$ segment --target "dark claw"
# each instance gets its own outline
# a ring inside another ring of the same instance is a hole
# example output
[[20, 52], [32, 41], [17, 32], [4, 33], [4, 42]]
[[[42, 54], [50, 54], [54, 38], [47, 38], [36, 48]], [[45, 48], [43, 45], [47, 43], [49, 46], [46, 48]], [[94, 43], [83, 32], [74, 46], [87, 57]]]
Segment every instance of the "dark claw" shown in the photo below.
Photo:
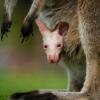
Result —
[[32, 91], [34, 92], [22, 93], [18, 93], [14, 94], [11, 96], [11, 100], [57, 100], [57, 97], [51, 93], [45, 93], [41, 94], [37, 91]]
[[1, 28], [1, 40], [2, 40], [4, 35], [6, 35], [8, 38], [7, 32], [11, 31], [9, 30], [11, 26], [12, 23], [10, 22], [3, 22]]
[[10, 28], [12, 24], [12, 22], [8, 20], [8, 19], [7, 15], [6, 15], [3, 20], [1, 28], [1, 40], [2, 40], [4, 35], [6, 35], [8, 38], [7, 32], [11, 31], [10, 30]]
[[[23, 42], [28, 40], [29, 38], [29, 36], [25, 37], [22, 37], [21, 43], [23, 43]], [[32, 33], [32, 35], [33, 35], [33, 34]]]
[[30, 34], [34, 35], [32, 34], [33, 28], [33, 24], [32, 26], [33, 21], [30, 19], [31, 20], [27, 20], [23, 25], [21, 29], [21, 35], [20, 35], [22, 38], [22, 42], [23, 44], [24, 40], [28, 40], [25, 38], [27, 38], [31, 35]]

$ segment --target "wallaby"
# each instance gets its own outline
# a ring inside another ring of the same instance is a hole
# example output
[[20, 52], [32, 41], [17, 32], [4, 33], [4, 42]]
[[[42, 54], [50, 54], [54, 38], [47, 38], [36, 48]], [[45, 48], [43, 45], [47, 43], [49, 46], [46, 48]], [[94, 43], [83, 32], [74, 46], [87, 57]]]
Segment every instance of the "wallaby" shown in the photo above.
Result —
[[[33, 97], [30, 99], [34, 98], [38, 100], [46, 100], [49, 98], [47, 97], [52, 97], [51, 100], [89, 100], [91, 99], [96, 100], [100, 100], [100, 74], [99, 76], [100, 70], [100, 0], [61, 0], [63, 1], [57, 0], [42, 0], [44, 1], [38, 0], [34, 0], [30, 10], [26, 18], [25, 19], [24, 23], [29, 23], [27, 24], [23, 24], [22, 29], [22, 36], [24, 33], [24, 36], [27, 32], [31, 32], [30, 31], [26, 31], [26, 26], [29, 26], [30, 24], [30, 18], [34, 18], [34, 17], [38, 16], [38, 18], [42, 20], [47, 27], [52, 31], [56, 26], [59, 22], [66, 22], [69, 24], [77, 10], [78, 16], [78, 26], [79, 34], [81, 42], [84, 52], [86, 56], [86, 66], [87, 64], [86, 71], [86, 76], [84, 84], [82, 90], [79, 92], [61, 92], [53, 91], [49, 92], [49, 94], [45, 91], [42, 95], [39, 91], [39, 93], [36, 92], [31, 95]], [[36, 15], [34, 13], [35, 11]], [[30, 30], [29, 28], [28, 30]], [[38, 94], [40, 93], [40, 95]], [[41, 99], [40, 97], [41, 95]], [[40, 6], [37, 6], [38, 5]]]
[[[56, 23], [62, 22], [60, 21], [65, 21], [69, 24], [72, 19], [73, 16], [76, 12], [77, 10], [78, 16], [78, 26], [79, 34], [83, 49], [86, 56], [86, 65], [87, 65], [85, 82], [81, 91], [82, 92], [76, 93], [71, 93], [73, 99], [77, 99], [82, 97], [82, 95], [86, 96], [87, 94], [91, 98], [95, 100], [99, 100], [100, 98], [100, 74], [99, 76], [100, 70], [100, 34], [100, 0], [63, 0], [60, 2], [59, 0], [55, 0], [55, 1], [59, 1], [54, 3], [54, 1], [50, 0], [53, 3], [46, 3], [46, 1], [43, 3], [48, 6], [44, 7], [46, 6], [42, 7], [42, 8], [39, 13], [39, 17], [46, 25], [48, 27], [52, 29], [58, 24]], [[67, 99], [67, 96], [66, 97], [65, 99]], [[78, 98], [74, 98], [77, 97], [78, 95]], [[65, 92], [65, 95], [68, 95], [66, 94]], [[72, 100], [72, 98], [70, 99]]]
[[[75, 15], [73, 18], [72, 22], [69, 27], [68, 24], [66, 22], [62, 22], [58, 23], [55, 29], [56, 30], [51, 31], [46, 27], [44, 23], [38, 19], [36, 19], [36, 23], [39, 28], [40, 31], [42, 36], [43, 42], [43, 47], [47, 56], [47, 58], [48, 62], [53, 63], [58, 63], [58, 61], [60, 65], [65, 67], [67, 69], [68, 79], [68, 89], [65, 90], [68, 91], [80, 91], [82, 89], [85, 78], [86, 70], [85, 56], [82, 48], [79, 36], [78, 27], [78, 17]], [[28, 92], [30, 93], [20, 94], [21, 95], [17, 94], [17, 98], [22, 98], [26, 99], [26, 98], [31, 100], [30, 97], [32, 96], [33, 92]], [[15, 94], [11, 97], [14, 98], [15, 98]], [[43, 98], [38, 99], [40, 100]], [[45, 95], [46, 97], [48, 96], [46, 95]], [[59, 61], [60, 60], [62, 61]], [[51, 96], [50, 97], [51, 99]]]
[[68, 90], [71, 91], [80, 91], [83, 85], [83, 83], [85, 79], [86, 65], [85, 61], [85, 57], [80, 41], [78, 29], [78, 20], [77, 16], [74, 16], [72, 22], [70, 26], [68, 28], [68, 24], [66, 22], [62, 22], [58, 23], [58, 25], [56, 27], [54, 31], [50, 31], [44, 24], [44, 23], [37, 19], [36, 20], [37, 26], [38, 26], [42, 36], [43, 42], [43, 46], [45, 53], [46, 53], [48, 62], [53, 63], [58, 63], [60, 59], [61, 58], [62, 58], [60, 62], [61, 64], [62, 62], [64, 66], [67, 67], [68, 74], [69, 78], [69, 85]]

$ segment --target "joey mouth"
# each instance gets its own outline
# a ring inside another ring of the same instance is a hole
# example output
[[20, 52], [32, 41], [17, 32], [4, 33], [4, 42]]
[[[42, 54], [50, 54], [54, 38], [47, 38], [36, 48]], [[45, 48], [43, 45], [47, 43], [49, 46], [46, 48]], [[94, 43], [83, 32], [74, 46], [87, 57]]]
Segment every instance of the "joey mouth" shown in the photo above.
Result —
[[52, 60], [48, 62], [51, 64], [57, 64], [59, 62], [59, 58], [57, 61]]
[[58, 56], [55, 58], [51, 57], [53, 58], [47, 57], [48, 62], [51, 64], [58, 64], [61, 59], [62, 53], [63, 50], [62, 50], [59, 55], [60, 56]]

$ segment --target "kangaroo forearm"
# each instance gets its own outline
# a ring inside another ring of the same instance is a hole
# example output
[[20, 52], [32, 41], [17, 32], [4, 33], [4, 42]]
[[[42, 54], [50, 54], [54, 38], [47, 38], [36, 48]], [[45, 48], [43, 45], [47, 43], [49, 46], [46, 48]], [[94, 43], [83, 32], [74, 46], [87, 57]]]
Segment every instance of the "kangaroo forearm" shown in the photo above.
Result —
[[25, 19], [26, 20], [33, 17], [33, 19], [36, 15], [36, 12], [37, 14], [43, 5], [44, 4], [44, 0], [34, 0], [31, 6], [31, 8], [30, 8], [28, 13]]
[[11, 18], [11, 16], [13, 12], [13, 10], [17, 2], [17, 0], [5, 0], [4, 6], [5, 10], [5, 13], [8, 14], [9, 18], [10, 20]]

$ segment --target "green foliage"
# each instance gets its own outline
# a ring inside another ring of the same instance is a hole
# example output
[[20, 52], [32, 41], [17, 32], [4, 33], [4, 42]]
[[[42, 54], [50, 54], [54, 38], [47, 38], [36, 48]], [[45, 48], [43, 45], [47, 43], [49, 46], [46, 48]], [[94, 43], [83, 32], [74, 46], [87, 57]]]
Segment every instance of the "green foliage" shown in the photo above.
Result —
[[39, 72], [31, 74], [27, 73], [28, 74], [24, 73], [26, 74], [22, 73], [13, 73], [4, 72], [0, 73], [0, 100], [7, 100], [7, 97], [13, 93], [18, 92], [30, 91], [34, 89], [34, 90], [37, 89], [42, 89], [40, 88], [45, 89], [65, 89], [66, 87], [66, 77], [63, 75], [58, 73], [44, 72]]
[[[40, 72], [34, 73], [20, 73], [12, 72], [14, 73], [3, 71], [0, 68], [0, 100], [7, 100], [8, 96], [12, 94], [12, 93], [24, 91], [30, 91], [34, 89], [65, 89], [67, 84], [66, 75], [56, 72], [49, 71], [45, 70]], [[25, 0], [19, 0], [19, 4], [17, 4], [17, 6], [14, 10], [13, 16], [12, 18], [12, 22], [13, 20], [12, 26], [9, 33], [8, 34], [8, 38], [4, 37], [4, 41], [0, 41], [1, 50], [4, 46], [5, 48], [3, 49], [9, 48], [13, 48], [17, 51], [19, 48], [22, 51], [27, 51], [32, 52], [32, 56], [34, 54], [35, 58], [35, 60], [41, 58], [43, 61], [43, 54], [40, 58], [40, 53], [42, 54], [40, 49], [42, 46], [41, 41], [42, 43], [42, 39], [41, 39], [39, 34], [37, 34], [37, 30], [35, 26], [33, 27], [34, 33], [33, 31], [34, 36], [31, 36], [29, 40], [23, 44], [21, 44], [20, 33], [20, 29], [23, 21], [25, 17], [27, 12], [30, 5], [26, 3], [25, 2], [23, 7], [22, 5]], [[4, 0], [1, 0], [0, 3], [0, 24], [3, 16], [3, 4]], [[35, 52], [38, 52], [39, 57], [35, 54], [38, 54]], [[6, 67], [0, 67], [1, 68], [6, 69]], [[59, 70], [61, 69], [56, 68]], [[40, 60], [36, 61], [39, 62], [39, 61]], [[40, 65], [43, 66], [45, 65]], [[37, 43], [36, 41], [37, 39]], [[41, 47], [39, 46], [41, 45]], [[49, 68], [51, 68], [50, 66]], [[34, 50], [34, 53], [33, 52]]]

